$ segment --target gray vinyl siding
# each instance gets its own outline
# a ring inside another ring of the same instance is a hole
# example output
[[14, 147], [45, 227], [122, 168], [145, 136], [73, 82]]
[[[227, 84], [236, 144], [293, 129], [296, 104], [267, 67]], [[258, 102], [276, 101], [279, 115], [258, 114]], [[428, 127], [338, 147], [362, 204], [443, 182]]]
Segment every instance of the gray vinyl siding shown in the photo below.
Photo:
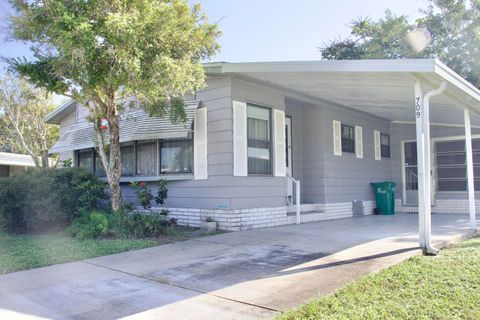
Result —
[[[213, 77], [208, 79], [206, 88], [198, 92], [195, 97], [208, 111], [207, 133], [208, 149], [208, 180], [195, 180], [173, 181], [168, 182], [169, 193], [166, 205], [172, 207], [203, 208], [250, 208], [284, 206], [286, 193], [286, 178], [269, 176], [263, 177], [233, 177], [233, 127], [232, 100], [244, 101], [268, 107], [283, 109], [285, 108], [283, 95], [279, 92], [268, 88], [228, 77]], [[132, 190], [125, 183], [124, 200], [136, 203], [136, 199]], [[148, 183], [155, 194], [156, 190], [155, 183]]]
[[[374, 130], [378, 130], [383, 133], [389, 134], [389, 122], [371, 115], [346, 108], [327, 104], [303, 106], [302, 119], [303, 149], [303, 200], [307, 203], [326, 203], [349, 202], [355, 200], [372, 200], [373, 196], [369, 182], [391, 180], [390, 168], [390, 159], [384, 158], [380, 161], [374, 160]], [[361, 126], [363, 131], [363, 159], [356, 158], [356, 154], [343, 152], [341, 156], [333, 156], [333, 134], [332, 125], [333, 119], [352, 126]]]
[[[401, 146], [402, 141], [412, 141], [416, 139], [415, 125], [411, 124], [391, 124], [391, 147], [392, 157], [391, 168], [393, 181], [397, 184], [397, 191], [394, 198], [402, 199], [403, 186], [402, 175], [403, 165], [402, 161]], [[463, 128], [443, 127], [431, 126], [431, 138], [436, 138], [458, 136], [464, 136], [465, 132]], [[435, 195], [436, 199], [467, 199], [468, 196], [467, 192], [436, 192]], [[480, 134], [480, 129], [472, 128], [472, 134]], [[477, 196], [480, 196], [480, 192], [476, 192]]]

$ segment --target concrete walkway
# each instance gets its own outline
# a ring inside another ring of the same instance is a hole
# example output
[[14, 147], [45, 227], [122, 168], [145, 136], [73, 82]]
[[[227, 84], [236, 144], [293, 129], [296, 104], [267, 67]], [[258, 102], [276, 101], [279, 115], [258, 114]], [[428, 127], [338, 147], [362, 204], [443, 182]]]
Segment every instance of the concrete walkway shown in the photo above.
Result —
[[[0, 276], [0, 319], [46, 318], [65, 319], [254, 319], [272, 318], [279, 312], [305, 302], [319, 295], [327, 294], [358, 277], [377, 271], [419, 253], [417, 246], [417, 215], [400, 214], [393, 216], [371, 216], [231, 233], [82, 261], [8, 274]], [[433, 218], [434, 243], [439, 247], [474, 234], [468, 229], [467, 216], [435, 214]]]

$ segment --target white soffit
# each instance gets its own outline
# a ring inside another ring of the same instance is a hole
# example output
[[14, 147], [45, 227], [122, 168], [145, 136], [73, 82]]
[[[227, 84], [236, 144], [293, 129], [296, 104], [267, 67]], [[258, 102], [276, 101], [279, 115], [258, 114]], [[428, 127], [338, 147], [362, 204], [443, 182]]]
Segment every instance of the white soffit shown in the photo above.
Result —
[[286, 95], [290, 93], [300, 95], [321, 101], [326, 101], [363, 111], [391, 121], [414, 121], [413, 105], [414, 101], [414, 81], [418, 78], [422, 82], [424, 93], [438, 86], [441, 81], [447, 81], [447, 89], [444, 94], [433, 98], [431, 104], [431, 121], [440, 123], [463, 124], [462, 105], [472, 109], [472, 124], [480, 125], [480, 91], [443, 64], [435, 60], [413, 59], [403, 60], [379, 60], [275, 62], [241, 63], [227, 63], [205, 64], [207, 74], [224, 73], [238, 75], [285, 91]]

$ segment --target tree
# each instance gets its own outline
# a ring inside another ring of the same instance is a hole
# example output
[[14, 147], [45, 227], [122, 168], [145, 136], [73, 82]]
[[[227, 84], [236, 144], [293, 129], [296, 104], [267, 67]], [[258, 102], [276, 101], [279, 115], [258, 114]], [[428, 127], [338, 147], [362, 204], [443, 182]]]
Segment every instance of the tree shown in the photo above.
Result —
[[[97, 0], [93, 1], [27, 0], [10, 0], [17, 12], [11, 19], [14, 38], [31, 42], [35, 60], [15, 59], [10, 61], [14, 69], [34, 83], [51, 91], [69, 96], [89, 109], [91, 120], [97, 133], [98, 152], [105, 170], [111, 193], [112, 209], [119, 210], [122, 204], [120, 184], [121, 170], [121, 158], [119, 140], [119, 114], [132, 103], [132, 97], [152, 115], [169, 116], [174, 122], [186, 119], [182, 97], [203, 87], [205, 77], [201, 61], [213, 56], [219, 48], [216, 38], [221, 34], [216, 24], [210, 24], [198, 4], [190, 8], [186, 0]], [[108, 121], [108, 129], [106, 133], [98, 129], [102, 118]]]
[[[387, 10], [384, 18], [374, 21], [367, 18], [360, 18], [351, 22], [351, 36], [345, 40], [338, 39], [325, 44], [320, 49], [323, 58], [328, 60], [357, 59], [390, 59], [413, 58], [438, 58], [463, 77], [480, 88], [480, 62], [478, 58], [480, 53], [480, 2], [476, 1], [456, 0], [438, 0], [431, 2], [426, 10], [420, 11], [423, 16], [411, 24], [405, 15], [397, 16]], [[425, 46], [421, 46], [419, 50], [414, 50], [416, 46], [413, 42], [417, 36], [425, 37]], [[426, 32], [426, 36], [421, 35]]]
[[2, 80], [0, 78], [0, 127], [2, 138], [2, 145], [7, 151], [25, 153], [29, 154], [37, 167], [49, 168], [49, 155], [48, 150], [58, 138], [58, 127], [45, 124], [44, 117], [55, 108], [55, 106], [50, 95], [43, 89], [34, 88], [29, 82], [24, 79], [18, 79], [7, 73]]

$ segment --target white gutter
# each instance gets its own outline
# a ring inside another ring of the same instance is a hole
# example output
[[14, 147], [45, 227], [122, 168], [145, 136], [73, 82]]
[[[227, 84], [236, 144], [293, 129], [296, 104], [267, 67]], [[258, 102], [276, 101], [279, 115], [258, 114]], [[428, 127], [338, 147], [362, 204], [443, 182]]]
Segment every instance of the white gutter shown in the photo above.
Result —
[[434, 248], [431, 242], [431, 161], [430, 138], [430, 122], [429, 118], [430, 110], [429, 106], [431, 97], [438, 95], [445, 91], [447, 85], [447, 81], [442, 81], [438, 88], [430, 91], [423, 96], [421, 89], [420, 81], [415, 81], [415, 107], [416, 129], [418, 176], [419, 226], [419, 235], [420, 245], [425, 253], [435, 255], [438, 253], [438, 249]]

